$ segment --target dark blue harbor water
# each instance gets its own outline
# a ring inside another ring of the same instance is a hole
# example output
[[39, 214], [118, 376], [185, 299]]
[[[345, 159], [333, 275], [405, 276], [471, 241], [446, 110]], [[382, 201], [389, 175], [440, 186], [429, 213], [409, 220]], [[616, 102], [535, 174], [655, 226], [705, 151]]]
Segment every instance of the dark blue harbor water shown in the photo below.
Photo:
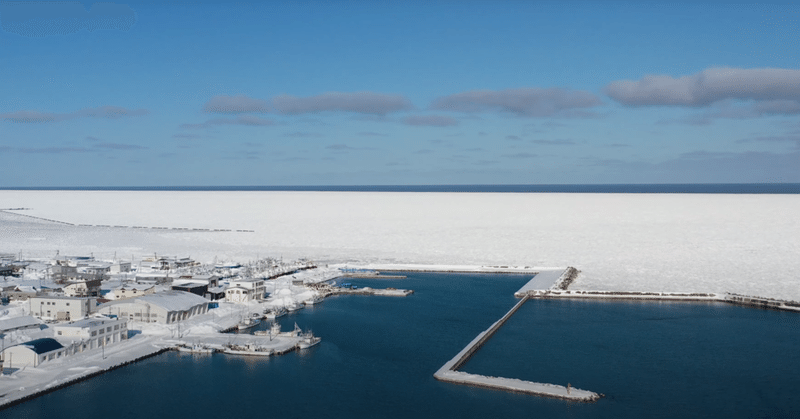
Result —
[[155, 186], [127, 187], [0, 187], [0, 190], [79, 190], [138, 191], [309, 191], [352, 192], [448, 192], [491, 193], [681, 193], [704, 194], [800, 194], [800, 183], [758, 183], [756, 184], [566, 184], [544, 185], [306, 185], [284, 186]]
[[793, 412], [799, 405], [798, 314], [717, 305], [601, 303], [597, 302], [529, 301], [496, 336], [465, 365], [467, 371], [573, 385], [607, 394], [606, 398], [591, 405], [437, 382], [432, 373], [517, 302], [511, 295], [530, 277], [509, 275], [409, 273], [408, 279], [349, 281], [360, 286], [411, 288], [417, 292], [409, 297], [338, 296], [280, 319], [285, 331], [297, 323], [324, 338], [321, 344], [308, 350], [266, 359], [222, 355], [202, 356], [170, 352], [111, 372], [3, 411], [3, 418], [86, 417], [275, 417], [290, 418], [316, 416], [342, 418], [517, 417], [759, 417], [774, 417]]

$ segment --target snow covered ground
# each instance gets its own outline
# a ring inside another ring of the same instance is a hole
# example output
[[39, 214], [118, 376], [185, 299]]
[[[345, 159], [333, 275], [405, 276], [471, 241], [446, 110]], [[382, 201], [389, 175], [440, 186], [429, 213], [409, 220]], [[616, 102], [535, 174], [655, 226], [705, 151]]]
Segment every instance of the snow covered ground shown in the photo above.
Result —
[[259, 256], [293, 258], [307, 257], [319, 263], [548, 266], [557, 267], [574, 266], [583, 272], [569, 289], [698, 292], [731, 292], [800, 301], [800, 218], [800, 195], [600, 194], [556, 194], [322, 192], [14, 191], [0, 191], [0, 208], [32, 208], [13, 212], [77, 224], [245, 230], [253, 232], [196, 232], [177, 230], [70, 226], [0, 212], [0, 252], [37, 256], [93, 253], [98, 257], [136, 257], [153, 254], [188, 256], [207, 263], [213, 259], [252, 260]]

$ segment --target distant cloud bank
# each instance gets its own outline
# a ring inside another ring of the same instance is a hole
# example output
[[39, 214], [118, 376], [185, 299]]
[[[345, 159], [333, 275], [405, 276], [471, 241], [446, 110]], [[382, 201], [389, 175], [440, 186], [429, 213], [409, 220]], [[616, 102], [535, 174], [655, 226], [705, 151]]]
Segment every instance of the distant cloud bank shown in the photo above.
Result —
[[663, 75], [648, 75], [637, 81], [623, 80], [612, 82], [606, 86], [605, 93], [614, 100], [626, 106], [671, 106], [704, 107], [720, 101], [733, 99], [758, 101], [751, 111], [757, 114], [787, 114], [800, 113], [800, 70], [767, 68], [758, 69], [711, 68], [693, 75], [676, 78]]
[[88, 12], [80, 2], [35, 1], [31, 2], [15, 1], [2, 1], [0, 5], [0, 28], [7, 32], [29, 37], [44, 37], [54, 35], [66, 35], [86, 30], [91, 32], [97, 30], [116, 30], [127, 31], [137, 22], [136, 12], [126, 5], [110, 3], [93, 3]]
[[508, 113], [523, 117], [563, 117], [586, 116], [593, 115], [586, 109], [602, 105], [601, 100], [595, 95], [586, 91], [578, 91], [559, 88], [517, 88], [497, 91], [489, 90], [478, 90], [459, 93], [438, 98], [431, 104], [430, 109], [471, 113], [496, 111]]
[[309, 97], [298, 97], [290, 95], [283, 95], [273, 98], [272, 104], [278, 113], [290, 115], [312, 113], [341, 111], [383, 116], [389, 113], [413, 109], [411, 102], [405, 96], [378, 93], [363, 91], [365, 92], [329, 92]]
[[0, 114], [0, 120], [4, 120], [17, 123], [40, 123], [53, 122], [85, 117], [94, 118], [116, 119], [129, 116], [141, 116], [150, 113], [145, 109], [138, 109], [134, 110], [115, 106], [102, 106], [95, 108], [88, 108], [70, 113], [54, 113], [26, 110]]

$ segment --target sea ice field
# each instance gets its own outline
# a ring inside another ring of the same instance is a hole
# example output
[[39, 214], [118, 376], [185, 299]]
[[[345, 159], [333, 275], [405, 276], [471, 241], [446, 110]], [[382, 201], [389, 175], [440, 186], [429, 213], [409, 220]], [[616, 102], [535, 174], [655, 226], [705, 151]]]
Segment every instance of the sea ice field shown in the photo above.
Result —
[[[29, 208], [0, 212], [0, 252], [21, 253], [26, 257], [92, 253], [98, 258], [131, 258], [154, 253], [183, 257], [209, 262], [215, 260], [251, 260], [261, 256], [310, 259], [318, 263], [471, 265], [557, 267], [574, 266], [582, 272], [570, 289], [630, 291], [729, 292], [800, 301], [800, 218], [800, 195], [694, 194], [353, 192], [225, 191], [26, 191], [0, 190], [0, 209]], [[233, 231], [198, 231], [174, 229], [213, 229]]]

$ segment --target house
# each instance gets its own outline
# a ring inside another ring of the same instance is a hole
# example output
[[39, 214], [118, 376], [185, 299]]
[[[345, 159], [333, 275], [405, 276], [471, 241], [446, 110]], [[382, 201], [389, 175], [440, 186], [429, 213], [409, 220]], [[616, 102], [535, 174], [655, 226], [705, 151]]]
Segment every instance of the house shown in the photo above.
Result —
[[38, 295], [38, 290], [32, 286], [27, 286], [19, 285], [14, 287], [10, 290], [5, 290], [4, 293], [11, 301], [23, 301], [27, 300], [31, 297]]
[[115, 315], [119, 318], [131, 321], [152, 322], [171, 324], [208, 312], [209, 301], [202, 297], [188, 292], [171, 290], [138, 297], [105, 303], [99, 309], [100, 314]]
[[96, 298], [55, 296], [34, 296], [29, 299], [30, 311], [32, 315], [43, 320], [74, 320], [81, 319], [96, 311]]
[[14, 272], [14, 269], [9, 265], [4, 265], [0, 264], [0, 277], [6, 277], [13, 276]]
[[66, 295], [72, 297], [96, 297], [100, 295], [101, 279], [94, 279], [92, 280], [78, 280], [70, 281], [66, 286], [62, 288]]
[[241, 303], [263, 299], [266, 292], [265, 281], [262, 279], [249, 278], [251, 279], [242, 279], [230, 281], [230, 285], [225, 292], [225, 302]]
[[117, 300], [136, 297], [155, 293], [155, 286], [151, 284], [141, 284], [135, 283], [133, 284], [128, 284], [112, 289], [110, 293], [110, 299]]

